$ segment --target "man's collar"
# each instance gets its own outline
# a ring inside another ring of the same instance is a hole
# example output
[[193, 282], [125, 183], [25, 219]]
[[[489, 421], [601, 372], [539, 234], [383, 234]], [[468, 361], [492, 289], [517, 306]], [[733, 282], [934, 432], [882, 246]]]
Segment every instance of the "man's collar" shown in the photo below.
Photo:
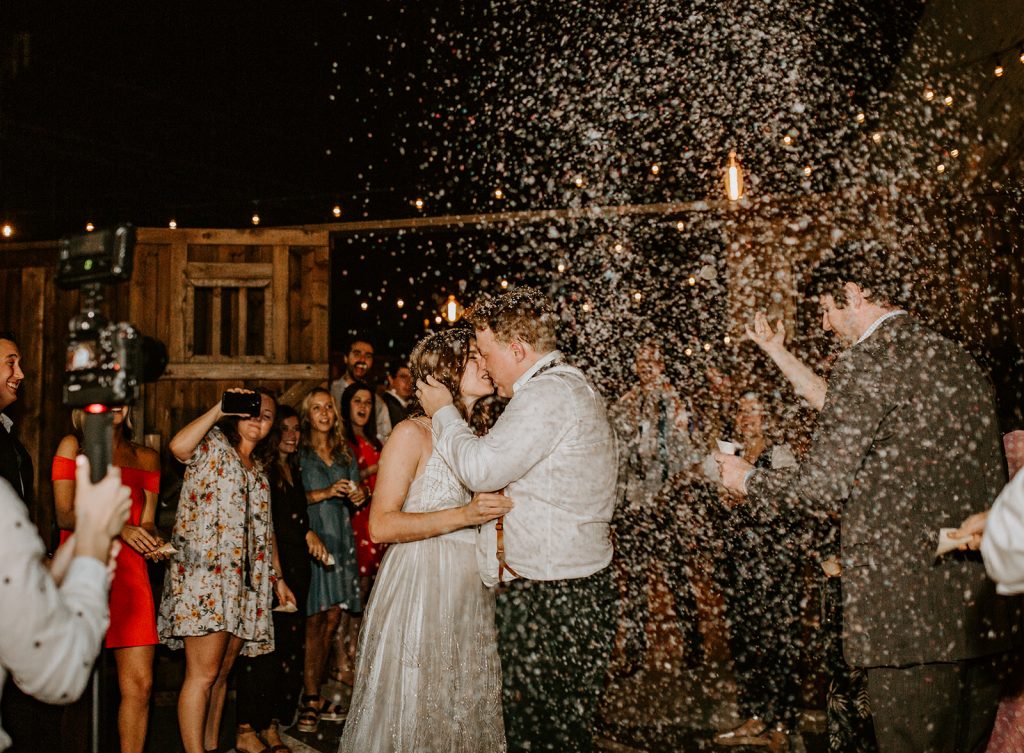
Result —
[[887, 320], [894, 317], [908, 314], [905, 310], [899, 309], [895, 309], [884, 314], [873, 322], [854, 344], [857, 345], [865, 341]]
[[4, 413], [0, 413], [0, 424], [2, 424], [5, 430], [9, 433], [11, 432], [13, 425], [13, 420], [8, 416]]
[[397, 401], [398, 400], [402, 407], [407, 407], [409, 400], [404, 399], [393, 390], [388, 388], [387, 393], [394, 397]]
[[513, 395], [536, 373], [545, 366], [560, 358], [563, 355], [556, 349], [544, 355], [519, 378], [513, 385]]

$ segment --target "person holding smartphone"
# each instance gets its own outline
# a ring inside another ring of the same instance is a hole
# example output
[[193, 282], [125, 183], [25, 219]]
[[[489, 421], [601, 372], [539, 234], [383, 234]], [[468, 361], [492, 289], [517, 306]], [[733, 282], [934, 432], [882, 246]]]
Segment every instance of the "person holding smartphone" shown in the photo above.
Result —
[[178, 703], [180, 733], [186, 753], [199, 753], [217, 749], [228, 675], [237, 655], [258, 656], [274, 650], [271, 611], [274, 592], [281, 603], [295, 603], [294, 595], [272, 567], [272, 526], [269, 483], [265, 471], [271, 450], [268, 437], [276, 415], [276, 402], [270, 395], [235, 389], [225, 393], [224, 399], [177, 433], [168, 446], [175, 458], [187, 466], [171, 539], [174, 550], [167, 571], [158, 624], [159, 639], [171, 648], [185, 648], [186, 672]]

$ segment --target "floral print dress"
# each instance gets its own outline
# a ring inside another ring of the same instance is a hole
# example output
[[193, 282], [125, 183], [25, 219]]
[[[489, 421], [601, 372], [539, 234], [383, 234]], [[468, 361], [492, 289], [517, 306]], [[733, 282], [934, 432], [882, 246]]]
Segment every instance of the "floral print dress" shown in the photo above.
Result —
[[158, 622], [160, 641], [172, 648], [182, 648], [181, 638], [226, 631], [245, 640], [242, 655], [257, 656], [274, 650], [272, 619], [271, 516], [268, 479], [260, 466], [247, 469], [218, 426], [209, 431], [188, 461], [170, 542], [177, 551], [168, 564]]

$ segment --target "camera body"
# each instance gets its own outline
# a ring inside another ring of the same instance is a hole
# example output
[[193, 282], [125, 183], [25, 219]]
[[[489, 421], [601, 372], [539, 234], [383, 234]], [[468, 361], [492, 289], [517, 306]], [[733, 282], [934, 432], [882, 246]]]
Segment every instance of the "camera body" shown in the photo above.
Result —
[[144, 337], [128, 322], [111, 323], [98, 316], [84, 314], [71, 319], [67, 348], [66, 375], [63, 392], [64, 404], [75, 409], [98, 404], [108, 406], [131, 404], [138, 398], [140, 384], [143, 380]]

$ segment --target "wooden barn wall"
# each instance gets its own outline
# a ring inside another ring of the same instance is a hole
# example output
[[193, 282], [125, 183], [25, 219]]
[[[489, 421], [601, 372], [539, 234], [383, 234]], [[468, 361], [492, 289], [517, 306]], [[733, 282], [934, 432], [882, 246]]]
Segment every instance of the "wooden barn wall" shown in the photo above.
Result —
[[[106, 287], [103, 311], [113, 321], [128, 320], [145, 334], [160, 339], [168, 346], [172, 368], [157, 382], [145, 386], [135, 416], [139, 438], [162, 450], [166, 473], [181, 471], [162, 449], [177, 430], [209, 408], [227, 387], [244, 385], [269, 389], [294, 405], [311, 387], [327, 379], [328, 367], [329, 255], [327, 233], [298, 230], [179, 230], [138, 228], [132, 284]], [[52, 489], [49, 481], [50, 461], [61, 438], [71, 430], [69, 411], [61, 404], [68, 320], [81, 308], [79, 292], [59, 290], [54, 283], [57, 255], [56, 242], [25, 244], [6, 244], [0, 263], [0, 329], [13, 329], [20, 342], [26, 376], [17, 402], [11, 410], [19, 436], [34, 459], [37, 497], [33, 518], [43, 533], [49, 530], [52, 520]], [[274, 270], [265, 305], [272, 307], [273, 329], [265, 334], [273, 350], [265, 357], [241, 363], [228, 358], [191, 363], [186, 335], [191, 314], [185, 307], [186, 275], [191, 265], [236, 265], [240, 276], [254, 267]]]

